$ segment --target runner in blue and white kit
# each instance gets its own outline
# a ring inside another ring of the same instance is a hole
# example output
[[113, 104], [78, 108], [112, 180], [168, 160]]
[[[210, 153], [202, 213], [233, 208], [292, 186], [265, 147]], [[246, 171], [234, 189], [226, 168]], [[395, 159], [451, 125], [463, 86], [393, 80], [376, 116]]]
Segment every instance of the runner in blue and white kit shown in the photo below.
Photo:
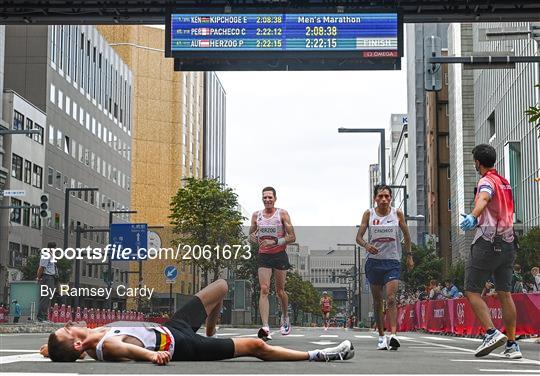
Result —
[[[402, 254], [400, 234], [400, 229], [403, 234], [407, 266], [410, 271], [414, 266], [411, 249], [411, 241], [408, 227], [403, 212], [391, 206], [392, 196], [392, 189], [386, 185], [376, 185], [374, 191], [374, 199], [377, 204], [375, 208], [369, 209], [364, 212], [359, 230], [355, 241], [368, 252], [365, 268], [366, 276], [369, 282], [374, 302], [375, 313], [379, 335], [378, 350], [397, 350], [400, 344], [396, 336], [397, 326], [397, 312], [396, 293], [401, 273], [401, 260]], [[383, 293], [385, 286], [387, 309], [391, 328], [391, 334], [387, 340], [384, 331]], [[363, 240], [364, 234], [368, 230], [368, 241]]]

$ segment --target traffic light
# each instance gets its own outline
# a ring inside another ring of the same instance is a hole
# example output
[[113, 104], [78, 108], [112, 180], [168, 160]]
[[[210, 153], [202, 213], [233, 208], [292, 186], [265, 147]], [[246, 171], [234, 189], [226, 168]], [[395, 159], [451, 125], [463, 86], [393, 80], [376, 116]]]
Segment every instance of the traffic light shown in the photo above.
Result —
[[442, 69], [441, 64], [437, 63], [431, 63], [427, 60], [432, 57], [441, 57], [442, 45], [441, 38], [434, 36], [430, 36], [425, 39], [424, 44], [424, 52], [425, 68], [424, 75], [425, 91], [440, 91], [442, 88]]
[[46, 219], [44, 218], [49, 218], [51, 217], [51, 213], [49, 209], [49, 194], [43, 192], [40, 196], [40, 217]]

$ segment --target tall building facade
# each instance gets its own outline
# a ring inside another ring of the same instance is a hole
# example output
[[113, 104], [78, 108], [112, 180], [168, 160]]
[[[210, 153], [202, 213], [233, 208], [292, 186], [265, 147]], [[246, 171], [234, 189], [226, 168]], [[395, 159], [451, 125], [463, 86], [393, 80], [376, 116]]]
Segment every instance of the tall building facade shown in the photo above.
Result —
[[0, 262], [1, 266], [0, 281], [0, 301], [9, 301], [9, 286], [11, 282], [24, 279], [22, 269], [31, 255], [38, 255], [42, 245], [41, 220], [38, 209], [30, 209], [31, 206], [36, 206], [40, 204], [40, 197], [43, 192], [43, 184], [45, 157], [45, 147], [43, 137], [43, 127], [46, 123], [46, 117], [44, 113], [16, 93], [10, 90], [5, 90], [3, 94], [3, 119], [10, 129], [19, 130], [37, 129], [42, 133], [38, 135], [28, 135], [21, 134], [5, 135], [3, 142], [3, 155], [9, 174], [3, 189], [19, 191], [20, 195], [4, 198], [1, 205], [26, 206], [30, 207], [7, 210], [3, 209], [0, 213]]
[[[449, 123], [448, 80], [448, 64], [441, 66], [443, 79], [442, 90], [435, 92], [426, 92], [426, 171], [427, 215], [425, 219], [427, 235], [432, 241], [443, 261], [443, 270], [445, 274], [449, 271], [452, 259], [451, 240], [451, 213], [450, 188]], [[447, 51], [443, 51], [443, 55], [447, 55]]]
[[[411, 24], [406, 26], [407, 71], [408, 117], [408, 138], [409, 142], [408, 153], [409, 172], [408, 187], [409, 198], [408, 207], [410, 216], [426, 216], [426, 152], [425, 145], [426, 123], [426, 112], [424, 82], [424, 44], [426, 38], [433, 35], [441, 37], [443, 49], [447, 47], [447, 24]], [[414, 243], [424, 244], [425, 226], [420, 220], [417, 226], [411, 227], [411, 236]]]
[[219, 78], [215, 72], [204, 72], [205, 79], [204, 112], [204, 145], [203, 149], [204, 177], [217, 178], [223, 183], [226, 182], [225, 168], [226, 154], [226, 94]]
[[[515, 206], [515, 221], [518, 232], [525, 231], [530, 227], [540, 225], [540, 196], [539, 185], [534, 180], [540, 173], [538, 156], [540, 152], [539, 143], [539, 131], [529, 123], [524, 111], [530, 106], [540, 103], [540, 90], [534, 86], [540, 82], [540, 67], [538, 63], [516, 64], [515, 69], [483, 69], [474, 71], [475, 143], [490, 143], [497, 152], [496, 169], [507, 178], [512, 188]], [[520, 39], [511, 39], [507, 36], [509, 31], [529, 31], [532, 27], [527, 23], [477, 23], [472, 26], [473, 54], [485, 54], [491, 52], [512, 52], [517, 56], [537, 56], [539, 52], [539, 43], [532, 38]], [[502, 36], [496, 39], [497, 34]]]
[[[75, 246], [75, 228], [80, 225], [84, 230], [108, 225], [108, 211], [130, 208], [131, 165], [132, 93], [133, 77], [129, 69], [93, 26], [63, 26], [6, 26], [5, 71], [5, 87], [12, 89], [32, 103], [47, 115], [45, 130], [45, 158], [43, 190], [49, 194], [52, 216], [44, 223], [42, 245], [54, 240], [58, 246], [63, 246], [65, 188], [98, 188], [98, 192], [73, 192], [69, 200], [68, 237], [68, 246]], [[81, 266], [81, 286], [106, 286], [104, 279], [105, 265], [95, 265], [82, 261]], [[104, 246], [108, 241], [107, 232], [83, 233], [82, 246], [90, 245], [96, 247]], [[113, 265], [113, 285], [126, 282], [127, 264], [116, 261]], [[107, 306], [104, 299], [89, 298], [83, 303], [87, 306]], [[125, 298], [114, 296], [113, 300], [121, 306], [125, 303]]]
[[388, 175], [387, 184], [397, 186], [393, 188], [393, 206], [401, 209], [405, 212], [405, 189], [400, 187], [406, 186], [408, 177], [407, 172], [408, 167], [407, 154], [407, 129], [408, 119], [407, 114], [391, 114], [389, 127], [387, 130], [388, 136], [389, 154], [387, 158], [388, 162], [387, 170], [389, 171]]
[[381, 173], [379, 164], [370, 164], [369, 169], [369, 206], [370, 208], [374, 207], [374, 187], [378, 184], [380, 183], [380, 175]]
[[[463, 69], [462, 64], [449, 64], [448, 69], [449, 132], [450, 183], [451, 231], [452, 263], [467, 259], [473, 236], [472, 232], [465, 233], [459, 229], [459, 223], [461, 219], [460, 213], [468, 213], [473, 209], [474, 195], [474, 190], [476, 186], [477, 176], [472, 161], [472, 150], [475, 144], [473, 70]], [[448, 56], [472, 56], [472, 24], [450, 24], [448, 31]]]
[[[171, 200], [183, 183], [182, 179], [190, 177], [200, 178], [204, 176], [203, 162], [204, 118], [205, 114], [204, 99], [204, 73], [196, 72], [183, 73], [174, 71], [173, 59], [164, 58], [165, 33], [163, 29], [146, 26], [98, 26], [99, 30], [110, 44], [128, 65], [134, 76], [133, 113], [134, 124], [132, 172], [133, 176], [131, 208], [138, 212], [131, 217], [133, 222], [147, 223], [151, 226], [165, 226], [154, 230], [161, 238], [161, 247], [170, 247], [173, 236], [169, 224], [170, 204]], [[145, 286], [155, 288], [153, 310], [168, 309], [169, 287], [165, 282], [163, 271], [166, 266], [176, 262], [175, 260], [158, 259], [142, 262], [142, 275]], [[200, 288], [198, 272], [185, 262], [178, 265], [179, 270], [177, 282], [172, 286], [176, 304], [179, 304], [184, 295], [192, 294]], [[135, 273], [128, 283], [135, 288], [139, 282]], [[132, 263], [130, 272], [137, 273], [138, 263]]]

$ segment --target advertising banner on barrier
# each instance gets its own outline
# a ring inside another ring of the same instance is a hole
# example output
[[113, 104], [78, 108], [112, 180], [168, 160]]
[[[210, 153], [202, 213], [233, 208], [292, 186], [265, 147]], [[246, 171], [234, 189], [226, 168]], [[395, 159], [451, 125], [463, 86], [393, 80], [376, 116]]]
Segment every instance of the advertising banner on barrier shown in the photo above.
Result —
[[[398, 312], [398, 331], [405, 331], [421, 329], [436, 333], [451, 333], [459, 335], [478, 335], [484, 332], [469, 303], [464, 297], [459, 299], [422, 301], [399, 307]], [[540, 294], [512, 294], [515, 303], [517, 312], [517, 318], [516, 335], [523, 335], [540, 334]], [[501, 304], [497, 296], [489, 296], [485, 298], [493, 322], [496, 328], [504, 329]], [[390, 323], [386, 319], [387, 329]]]

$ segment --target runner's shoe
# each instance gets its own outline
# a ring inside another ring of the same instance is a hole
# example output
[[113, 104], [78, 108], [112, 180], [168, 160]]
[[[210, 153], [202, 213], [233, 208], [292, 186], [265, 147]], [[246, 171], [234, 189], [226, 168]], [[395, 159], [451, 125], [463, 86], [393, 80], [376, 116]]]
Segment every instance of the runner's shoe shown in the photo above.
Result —
[[272, 340], [269, 327], [261, 327], [258, 332], [258, 338], [259, 338], [266, 342]]
[[400, 343], [396, 335], [392, 334], [393, 335], [390, 335], [388, 342], [388, 349], [396, 351], [400, 347]]
[[289, 318], [285, 318], [287, 319], [282, 319], [281, 328], [280, 326], [280, 331], [282, 335], [287, 335], [291, 333], [292, 329], [291, 324], [290, 326]]
[[377, 350], [388, 350], [388, 345], [386, 336], [379, 336], [377, 347]]
[[507, 340], [507, 336], [502, 333], [497, 329], [491, 334], [486, 334], [481, 345], [476, 349], [475, 354], [476, 357], [480, 357], [488, 355], [492, 351], [496, 348], [503, 345]]
[[314, 361], [326, 361], [326, 362], [338, 360], [348, 360], [354, 357], [354, 348], [349, 340], [345, 340], [337, 346], [331, 348], [327, 348], [319, 350], [317, 355]]
[[506, 346], [504, 351], [500, 354], [507, 358], [512, 359], [521, 359], [522, 357], [522, 353], [521, 353], [519, 345], [515, 343], [510, 346]]

